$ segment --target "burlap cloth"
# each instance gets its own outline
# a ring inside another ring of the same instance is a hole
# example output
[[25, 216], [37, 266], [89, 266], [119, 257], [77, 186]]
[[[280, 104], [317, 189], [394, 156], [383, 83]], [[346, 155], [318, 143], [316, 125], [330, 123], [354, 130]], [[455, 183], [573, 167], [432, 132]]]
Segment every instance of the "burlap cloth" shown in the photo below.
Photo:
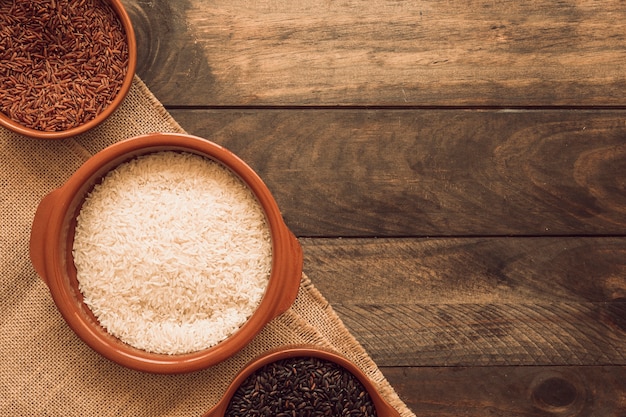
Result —
[[93, 131], [75, 138], [58, 141], [44, 141], [26, 138], [0, 127], [0, 295], [0, 412], [2, 416], [198, 416], [210, 409], [219, 399], [234, 376], [248, 361], [267, 350], [290, 344], [309, 343], [334, 349], [358, 364], [375, 383], [385, 398], [406, 417], [413, 415], [399, 398], [370, 357], [348, 331], [325, 299], [303, 274], [298, 297], [291, 309], [273, 321], [240, 353], [219, 365], [203, 371], [180, 375], [157, 375], [133, 371], [108, 361], [85, 345], [66, 324], [58, 312], [46, 286], [37, 276], [29, 260], [28, 246], [31, 223], [37, 206], [42, 197], [62, 184], [91, 155], [111, 144], [122, 139], [150, 132], [184, 132], [139, 78], [135, 77], [134, 84], [124, 103], [109, 120]]

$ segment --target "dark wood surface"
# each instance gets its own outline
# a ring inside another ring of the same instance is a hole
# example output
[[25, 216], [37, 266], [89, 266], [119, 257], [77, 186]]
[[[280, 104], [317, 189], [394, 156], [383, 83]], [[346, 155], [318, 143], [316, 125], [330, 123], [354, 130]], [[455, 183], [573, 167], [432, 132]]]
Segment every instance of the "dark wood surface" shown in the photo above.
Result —
[[135, 25], [139, 49], [138, 74], [186, 131], [220, 143], [238, 154], [258, 172], [275, 196], [287, 222], [304, 246], [306, 272], [379, 366], [407, 405], [419, 416], [626, 416], [626, 85], [626, 7], [623, 1], [398, 1], [270, 0], [261, 2], [192, 0], [123, 1]]

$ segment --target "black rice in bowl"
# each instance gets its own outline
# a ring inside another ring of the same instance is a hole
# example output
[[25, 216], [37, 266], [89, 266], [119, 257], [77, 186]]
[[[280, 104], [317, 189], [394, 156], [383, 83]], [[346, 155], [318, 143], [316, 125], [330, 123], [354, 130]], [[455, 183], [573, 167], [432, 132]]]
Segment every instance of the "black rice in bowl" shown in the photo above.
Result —
[[282, 417], [292, 417], [353, 416], [372, 417], [377, 415], [372, 398], [363, 385], [352, 373], [334, 362], [314, 357], [293, 357], [279, 360], [265, 365], [254, 372], [241, 384], [234, 394], [225, 413], [225, 417], [263, 416]]

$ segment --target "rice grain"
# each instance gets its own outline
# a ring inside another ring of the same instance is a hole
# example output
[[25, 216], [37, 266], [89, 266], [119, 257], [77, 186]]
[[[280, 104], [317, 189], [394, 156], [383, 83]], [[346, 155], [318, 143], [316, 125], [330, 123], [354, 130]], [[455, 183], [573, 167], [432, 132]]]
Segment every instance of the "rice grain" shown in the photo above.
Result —
[[0, 112], [27, 127], [42, 131], [61, 131], [77, 127], [97, 117], [114, 99], [120, 90], [127, 72], [129, 52], [124, 28], [116, 13], [105, 0], [14, 0], [0, 2]]
[[165, 151], [139, 157], [123, 164], [110, 172], [87, 196], [78, 216], [73, 247], [73, 252], [79, 286], [85, 302], [107, 331], [130, 345], [150, 352], [170, 354], [188, 353], [213, 346], [234, 333], [255, 311], [266, 289], [271, 269], [271, 236], [262, 208], [246, 185], [231, 172], [219, 164], [197, 155]]

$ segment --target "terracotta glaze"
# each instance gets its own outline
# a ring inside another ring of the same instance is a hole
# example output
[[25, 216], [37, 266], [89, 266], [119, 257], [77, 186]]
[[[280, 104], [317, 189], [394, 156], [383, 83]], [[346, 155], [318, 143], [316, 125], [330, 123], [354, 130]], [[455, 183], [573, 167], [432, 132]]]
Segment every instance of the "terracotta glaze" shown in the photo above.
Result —
[[378, 417], [400, 417], [400, 414], [381, 396], [373, 382], [370, 379], [357, 365], [340, 354], [324, 348], [308, 345], [299, 345], [295, 346], [288, 346], [270, 351], [257, 357], [248, 363], [237, 375], [230, 384], [219, 402], [202, 417], [224, 417], [233, 396], [236, 392], [241, 384], [251, 375], [264, 366], [284, 359], [300, 357], [313, 357], [332, 362], [343, 367], [361, 382], [372, 400]]
[[23, 125], [0, 111], [0, 125], [19, 134], [30, 137], [40, 139], [50, 139], [54, 140], [68, 138], [86, 132], [102, 123], [119, 107], [127, 95], [131, 87], [135, 74], [137, 62], [137, 50], [135, 33], [130, 18], [120, 0], [109, 0], [108, 2], [116, 13], [124, 29], [128, 45], [128, 62], [127, 71], [119, 91], [107, 107], [100, 112], [96, 117], [81, 125], [62, 131], [46, 131], [34, 129]]
[[[303, 260], [302, 250], [298, 241], [285, 224], [276, 202], [261, 178], [243, 161], [227, 149], [207, 140], [189, 135], [166, 133], [155, 133], [128, 139], [110, 146], [88, 159], [67, 181], [64, 185], [45, 196], [40, 202], [32, 224], [30, 243], [30, 257], [36, 271], [46, 283], [57, 307], [68, 324], [85, 343], [105, 357], [121, 365], [137, 370], [156, 373], [181, 373], [199, 370], [216, 364], [228, 358], [244, 347], [268, 322], [288, 309], [294, 303], [300, 284]], [[244, 325], [227, 339], [210, 348], [193, 353], [174, 355], [150, 353], [130, 346], [117, 339], [100, 326], [92, 312], [82, 301], [72, 255], [75, 222], [85, 196], [110, 171], [120, 164], [140, 155], [168, 150], [189, 152], [209, 158], [222, 164], [238, 176], [252, 191], [265, 213], [272, 237], [272, 267], [267, 289], [257, 309]]]

